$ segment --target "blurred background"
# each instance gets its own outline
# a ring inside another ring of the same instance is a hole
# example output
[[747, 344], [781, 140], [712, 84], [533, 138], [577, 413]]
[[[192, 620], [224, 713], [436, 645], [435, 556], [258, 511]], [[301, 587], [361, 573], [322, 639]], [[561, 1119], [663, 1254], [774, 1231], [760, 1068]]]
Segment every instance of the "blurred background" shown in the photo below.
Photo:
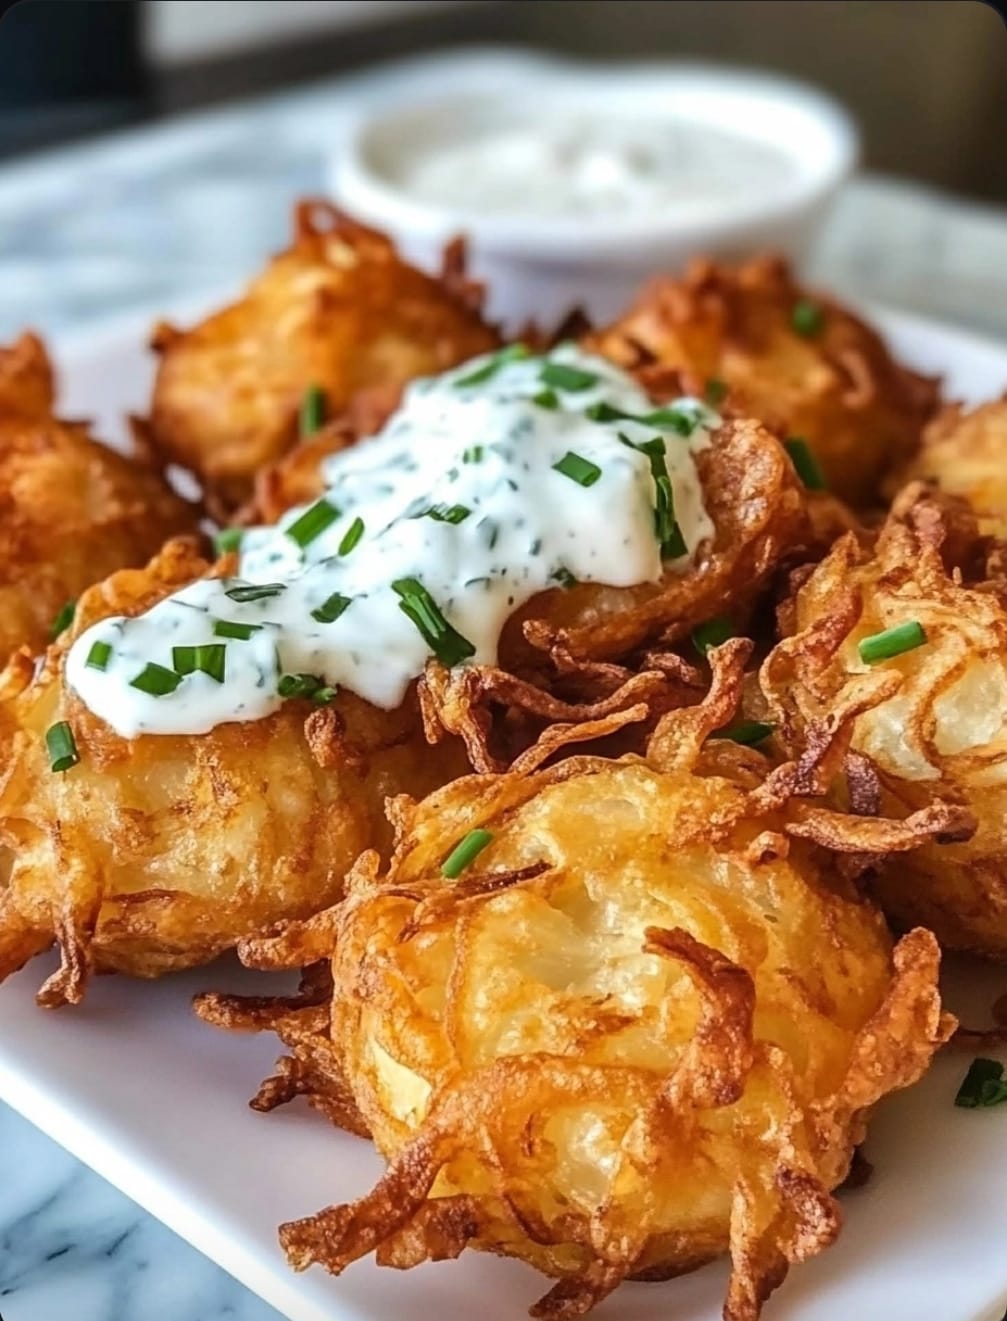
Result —
[[[321, 188], [348, 92], [379, 96], [395, 84], [397, 64], [464, 46], [500, 46], [606, 60], [699, 58], [795, 75], [830, 91], [853, 113], [863, 134], [863, 174], [846, 189], [810, 266], [811, 276], [841, 281], [845, 292], [876, 297], [1007, 334], [1007, 228], [998, 207], [1007, 205], [1007, 30], [996, 8], [976, 0], [487, 0], [19, 0], [0, 17], [0, 335], [28, 318], [48, 331], [121, 307], [157, 304], [204, 285], [238, 278], [284, 242], [292, 196]], [[991, 297], [990, 268], [1003, 272], [999, 299]], [[960, 224], [952, 238], [943, 223], [954, 209]]]

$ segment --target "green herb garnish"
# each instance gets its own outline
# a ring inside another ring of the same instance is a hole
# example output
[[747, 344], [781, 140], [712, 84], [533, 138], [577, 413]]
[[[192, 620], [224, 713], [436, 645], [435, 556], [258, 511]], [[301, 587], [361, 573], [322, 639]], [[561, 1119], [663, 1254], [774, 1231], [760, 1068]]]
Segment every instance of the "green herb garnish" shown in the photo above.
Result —
[[637, 418], [640, 422], [667, 430], [671, 430], [684, 437], [690, 436], [698, 423], [698, 418], [694, 415], [675, 409], [662, 408]]
[[154, 696], [162, 696], [169, 695], [175, 691], [182, 682], [182, 675], [174, 671], [153, 662], [148, 662], [144, 669], [130, 682], [130, 686]]
[[502, 367], [508, 363], [530, 357], [530, 349], [522, 343], [515, 343], [502, 349], [492, 356], [482, 365], [463, 377], [457, 378], [454, 382], [455, 387], [468, 387], [484, 383], [492, 378]]
[[347, 556], [359, 543], [364, 534], [365, 526], [363, 521], [360, 517], [356, 517], [340, 542], [337, 553], [341, 556]]
[[456, 504], [451, 506], [439, 505], [430, 507], [422, 512], [421, 517], [429, 517], [435, 521], [457, 525], [469, 517], [472, 511], [464, 505]]
[[577, 392], [590, 388], [598, 383], [598, 374], [571, 365], [552, 361], [543, 362], [539, 375], [544, 385], [569, 392]]
[[311, 617], [321, 623], [331, 623], [336, 621], [345, 611], [352, 602], [352, 598], [348, 597], [337, 592], [332, 595], [317, 608], [311, 611]]
[[197, 672], [205, 673], [218, 683], [223, 683], [225, 674], [226, 654], [226, 645], [221, 643], [196, 646], [177, 646], [172, 648], [172, 666], [178, 675], [187, 675]]
[[302, 397], [300, 409], [300, 434], [302, 439], [311, 436], [320, 430], [325, 423], [326, 404], [325, 393], [319, 385], [310, 385], [305, 391]]
[[261, 630], [263, 625], [223, 620], [215, 620], [213, 630], [215, 636], [240, 640], [249, 640], [254, 633]]
[[824, 323], [824, 313], [818, 305], [808, 299], [801, 299], [794, 304], [791, 314], [791, 325], [796, 334], [806, 338], [815, 337], [821, 330]]
[[700, 625], [691, 632], [691, 640], [695, 649], [701, 657], [705, 657], [708, 651], [735, 636], [733, 627], [730, 620], [722, 616], [712, 619]]
[[705, 401], [712, 407], [716, 408], [722, 403], [728, 392], [728, 384], [719, 378], [709, 378], [706, 383], [704, 393]]
[[61, 608], [53, 620], [50, 631], [50, 636], [54, 639], [60, 635], [73, 621], [76, 607], [76, 600], [68, 600]]
[[556, 583], [565, 589], [569, 589], [577, 585], [578, 581], [572, 573], [566, 568], [562, 566], [554, 571], [551, 576]]
[[285, 528], [285, 532], [302, 550], [311, 543], [339, 518], [341, 511], [323, 498], [309, 508], [289, 526]]
[[270, 583], [268, 584], [244, 584], [225, 590], [225, 595], [230, 599], [238, 603], [251, 603], [277, 596], [285, 590], [285, 584], [279, 583]]
[[795, 436], [784, 440], [785, 448], [798, 475], [806, 489], [819, 491], [827, 489], [826, 481], [816, 458], [807, 441], [803, 437]]
[[425, 587], [416, 578], [403, 578], [392, 583], [392, 588], [400, 598], [399, 607], [415, 625], [437, 658], [446, 666], [452, 667], [473, 656], [476, 650], [473, 644], [450, 625]]
[[100, 671], [105, 671], [112, 652], [112, 647], [109, 643], [102, 641], [95, 641], [90, 648], [85, 664], [88, 668], [94, 668]]
[[1004, 1080], [1004, 1065], [999, 1061], [979, 1057], [972, 1062], [955, 1098], [955, 1105], [962, 1108], [986, 1108], [1007, 1102], [1007, 1084]]
[[213, 537], [214, 552], [219, 556], [240, 549], [244, 528], [232, 527], [219, 530]]
[[546, 389], [532, 396], [532, 402], [538, 406], [547, 410], [554, 411], [558, 409], [560, 402], [558, 397], [554, 390], [550, 389]]
[[472, 464], [481, 462], [484, 456], [484, 446], [476, 444], [465, 449], [462, 454], [462, 462], [468, 464]]
[[471, 831], [456, 845], [443, 862], [441, 872], [444, 877], [450, 879], [457, 879], [466, 868], [486, 849], [493, 839], [493, 833], [484, 829], [476, 829]]
[[46, 745], [50, 760], [50, 769], [54, 772], [65, 772], [80, 762], [80, 758], [72, 729], [67, 721], [61, 721], [50, 726], [45, 735]]
[[559, 461], [552, 465], [553, 470], [558, 472], [586, 488], [591, 486], [599, 480], [602, 474], [601, 467], [573, 452], [569, 451]]
[[278, 694], [283, 698], [307, 698], [319, 705], [328, 705], [338, 693], [338, 688], [325, 684], [323, 679], [315, 675], [304, 673], [282, 675], [278, 682]]
[[862, 639], [858, 647], [860, 658], [866, 664], [874, 664], [893, 658], [922, 646], [928, 641], [926, 633], [922, 625], [914, 620], [888, 629], [878, 634]]

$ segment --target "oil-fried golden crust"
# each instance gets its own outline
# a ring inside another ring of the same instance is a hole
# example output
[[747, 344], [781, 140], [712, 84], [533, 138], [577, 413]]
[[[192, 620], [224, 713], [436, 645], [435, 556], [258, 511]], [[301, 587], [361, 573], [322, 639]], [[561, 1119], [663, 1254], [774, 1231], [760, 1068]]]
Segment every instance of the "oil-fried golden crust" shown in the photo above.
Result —
[[[936, 796], [967, 807], [979, 822], [974, 837], [950, 846], [926, 846], [889, 865], [879, 865], [876, 893], [889, 914], [900, 924], [922, 923], [932, 928], [944, 945], [1007, 960], [1007, 617], [1002, 591], [982, 582], [966, 585], [959, 565], [968, 559], [962, 507], [929, 499], [919, 486], [905, 492], [884, 529], [874, 554], [845, 538], [797, 591], [780, 616], [787, 636], [763, 666], [763, 686], [774, 699], [780, 726], [793, 737], [846, 702], [859, 699], [864, 709], [855, 724], [851, 746], [858, 759], [852, 768], [862, 799], [894, 817], [918, 811]], [[926, 630], [927, 644], [871, 668], [860, 660], [857, 643], [864, 638], [913, 619]], [[983, 547], [973, 521], [972, 540]]]
[[162, 323], [154, 332], [153, 345], [161, 356], [149, 422], [149, 438], [166, 456], [198, 474], [220, 504], [234, 506], [249, 498], [256, 471], [291, 448], [297, 440], [299, 408], [305, 389], [314, 384], [324, 390], [329, 417], [343, 413], [361, 393], [381, 415], [394, 408], [400, 386], [414, 376], [442, 371], [497, 344], [497, 335], [479, 316], [479, 290], [465, 280], [457, 246], [450, 248], [443, 277], [435, 280], [403, 262], [387, 238], [353, 221], [323, 201], [307, 201], [296, 207], [293, 246], [272, 261], [241, 299], [184, 333]]
[[[397, 1268], [457, 1255], [467, 1246], [523, 1258], [559, 1280], [532, 1313], [556, 1321], [581, 1315], [630, 1276], [665, 1279], [730, 1250], [733, 1267], [725, 1313], [729, 1321], [753, 1321], [788, 1267], [829, 1245], [841, 1223], [831, 1192], [845, 1177], [872, 1103], [918, 1077], [954, 1025], [939, 1009], [937, 942], [915, 930], [892, 951], [883, 920], [830, 868], [828, 854], [800, 838], [792, 800], [843, 747], [844, 721], [803, 758], [772, 771], [758, 752], [705, 741], [737, 704], [750, 644], [735, 641], [713, 654], [714, 687], [706, 703], [664, 716], [646, 759], [574, 756], [541, 770], [566, 737], [554, 731], [509, 774], [461, 779], [424, 801], [394, 804], [397, 844], [388, 870], [370, 853], [354, 868], [347, 900], [331, 912], [243, 945], [243, 958], [263, 967], [312, 962], [333, 948], [330, 1040], [323, 1050], [316, 980], [303, 1009], [284, 1001], [271, 1017], [295, 1057], [266, 1088], [283, 1100], [293, 1073], [356, 1132], [370, 1131], [390, 1165], [368, 1196], [281, 1227], [281, 1241], [297, 1270], [318, 1262], [337, 1272], [367, 1253]], [[268, 1005], [209, 995], [196, 1008], [209, 1021], [255, 1030], [272, 1024]], [[456, 882], [443, 879], [440, 863], [456, 843], [474, 828], [489, 829], [493, 841]]]
[[[936, 383], [897, 365], [876, 332], [832, 299], [801, 289], [780, 259], [765, 257], [731, 269], [703, 260], [693, 262], [681, 279], [666, 277], [654, 281], [623, 317], [588, 341], [594, 349], [638, 372], [646, 382], [649, 372], [679, 371], [687, 388], [701, 395], [711, 378], [729, 386], [728, 405], [759, 419], [785, 436], [803, 436], [812, 447], [834, 492], [858, 508], [878, 503], [880, 482], [885, 473], [903, 464], [918, 445], [921, 428], [937, 404]], [[820, 332], [805, 337], [795, 332], [791, 320], [795, 303], [810, 298], [823, 314]]]
[[1007, 402], [1006, 398], [967, 411], [959, 404], [945, 407], [923, 432], [923, 447], [903, 475], [904, 479], [924, 479], [948, 494], [964, 498], [978, 517], [981, 532], [1007, 539]]
[[[324, 711], [296, 701], [258, 723], [220, 725], [207, 736], [120, 738], [64, 687], [60, 673], [66, 647], [86, 626], [111, 613], [136, 614], [209, 567], [183, 542], [171, 543], [147, 569], [122, 571], [82, 596], [73, 630], [51, 649], [37, 678], [25, 652], [13, 658], [0, 690], [0, 739], [6, 750], [0, 790], [0, 834], [9, 873], [0, 895], [0, 978], [56, 939], [63, 950], [63, 967], [42, 992], [43, 1004], [79, 1000], [89, 970], [116, 970], [144, 977], [204, 962], [262, 926], [291, 915], [305, 916], [340, 897], [345, 872], [363, 848], [384, 848], [390, 836], [382, 811], [386, 794], [429, 789], [467, 768], [459, 744], [449, 739], [434, 753], [424, 745], [415, 695], [398, 711], [382, 712], [346, 692]], [[70, 720], [81, 762], [66, 774], [51, 773], [44, 741], [45, 730], [60, 718]]]
[[12, 348], [0, 351], [0, 664], [22, 644], [38, 653], [48, 643], [56, 614], [85, 588], [123, 566], [144, 563], [168, 537], [196, 528], [196, 510], [173, 493], [155, 469], [115, 453], [91, 439], [85, 425], [54, 420], [52, 371], [42, 342], [26, 333]]

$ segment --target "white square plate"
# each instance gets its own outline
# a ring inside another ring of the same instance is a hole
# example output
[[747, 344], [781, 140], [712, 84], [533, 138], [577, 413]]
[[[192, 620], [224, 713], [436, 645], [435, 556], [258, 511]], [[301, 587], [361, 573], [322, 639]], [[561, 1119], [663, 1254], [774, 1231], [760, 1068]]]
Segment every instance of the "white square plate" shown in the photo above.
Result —
[[[189, 1012], [189, 996], [198, 989], [254, 987], [257, 980], [228, 964], [147, 985], [109, 977], [95, 983], [83, 1007], [49, 1014], [34, 1007], [33, 994], [48, 970], [40, 959], [0, 988], [0, 1097], [294, 1321], [473, 1321], [517, 1321], [547, 1284], [524, 1266], [476, 1253], [402, 1274], [359, 1262], [337, 1281], [316, 1268], [299, 1277], [290, 1271], [276, 1242], [276, 1225], [365, 1192], [381, 1165], [368, 1143], [334, 1131], [299, 1103], [264, 1117], [244, 1105], [280, 1051], [273, 1037], [233, 1037], [204, 1027]], [[843, 1196], [847, 1224], [837, 1246], [794, 1272], [767, 1308], [766, 1321], [879, 1321], [897, 1314], [918, 1321], [1000, 1321], [1007, 1298], [1007, 1212], [1002, 1173], [1007, 1167], [1007, 1110], [955, 1110], [952, 1101], [968, 1057], [949, 1051], [922, 1084], [880, 1106], [865, 1150], [877, 1169], [867, 1187]], [[63, 412], [94, 417], [110, 440], [122, 436], [122, 412], [144, 407], [152, 369], [142, 349], [146, 323], [133, 318], [109, 330], [56, 343], [56, 357], [64, 373]], [[1007, 387], [1007, 349], [960, 332], [890, 312], [873, 311], [900, 356], [922, 370], [944, 373], [949, 394], [975, 401], [996, 396]], [[675, 1282], [625, 1285], [593, 1314], [600, 1321], [717, 1321], [726, 1271], [717, 1264]], [[948, 975], [950, 1005], [976, 1023], [1007, 982], [1007, 970], [961, 967]]]

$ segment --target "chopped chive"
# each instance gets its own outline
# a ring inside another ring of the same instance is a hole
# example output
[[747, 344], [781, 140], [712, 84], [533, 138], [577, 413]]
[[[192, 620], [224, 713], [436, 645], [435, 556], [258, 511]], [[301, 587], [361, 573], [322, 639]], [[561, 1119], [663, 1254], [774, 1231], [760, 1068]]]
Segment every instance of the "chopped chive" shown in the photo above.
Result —
[[174, 671], [153, 662], [148, 662], [142, 671], [130, 682], [130, 686], [154, 696], [162, 696], [169, 695], [174, 692], [182, 681], [182, 675]]
[[784, 445], [798, 476], [806, 489], [819, 491], [827, 489], [826, 481], [816, 458], [807, 441], [803, 437], [796, 436], [785, 439]]
[[591, 420], [599, 422], [608, 422], [624, 420], [636, 420], [633, 415], [616, 408], [603, 400], [589, 406], [585, 411], [585, 415]]
[[214, 552], [219, 556], [229, 552], [236, 551], [240, 548], [244, 529], [236, 527], [220, 529], [213, 537]]
[[794, 304], [791, 314], [791, 325], [796, 334], [806, 338], [815, 337], [820, 331], [824, 323], [824, 313], [818, 305], [808, 299], [801, 299]]
[[300, 408], [300, 434], [302, 438], [309, 437], [319, 431], [325, 423], [326, 404], [325, 393], [319, 385], [310, 385], [303, 393]]
[[484, 456], [484, 446], [476, 444], [465, 449], [462, 454], [462, 462], [468, 464], [472, 464], [481, 462]]
[[861, 660], [866, 664], [874, 664], [893, 658], [924, 645], [929, 640], [923, 627], [918, 621], [912, 620], [861, 640], [858, 648]]
[[435, 521], [457, 525], [469, 517], [472, 511], [466, 506], [459, 504], [449, 506], [439, 505], [430, 507], [423, 511], [420, 517], [429, 517]]
[[735, 636], [733, 627], [730, 620], [723, 616], [719, 616], [705, 622], [693, 630], [691, 634], [691, 640], [695, 649], [701, 657], [705, 657], [708, 651]]
[[565, 589], [569, 589], [577, 585], [578, 581], [572, 573], [566, 568], [562, 566], [554, 571], [551, 576], [559, 585]]
[[60, 721], [49, 727], [45, 735], [46, 746], [50, 759], [50, 769], [54, 772], [65, 772], [81, 761], [71, 726], [67, 721]]
[[225, 590], [225, 595], [230, 599], [238, 603], [251, 603], [277, 596], [285, 590], [285, 584], [279, 583], [270, 583], [268, 584], [244, 584]]
[[50, 631], [50, 636], [54, 639], [60, 635], [73, 621], [76, 607], [76, 600], [68, 600], [61, 608], [53, 620]]
[[86, 667], [93, 668], [104, 672], [112, 653], [112, 647], [109, 643], [102, 641], [95, 641], [90, 649], [85, 663]]
[[323, 681], [318, 676], [306, 673], [285, 674], [280, 677], [278, 683], [278, 692], [281, 697], [286, 698], [312, 697], [323, 688]]
[[582, 391], [596, 385], [599, 379], [597, 373], [587, 371], [568, 364], [546, 361], [542, 366], [539, 375], [544, 385], [570, 392]]
[[223, 620], [215, 620], [213, 630], [215, 636], [241, 640], [249, 640], [255, 632], [261, 630], [263, 625]]
[[338, 694], [338, 688], [334, 686], [323, 686], [315, 690], [311, 695], [311, 700], [318, 705], [324, 706], [330, 704]]
[[963, 1108], [981, 1108], [996, 1105], [1007, 1101], [1007, 1083], [1003, 1082], [1004, 1065], [998, 1061], [981, 1057], [975, 1059], [969, 1067], [956, 1095], [954, 1105]]
[[363, 521], [360, 517], [356, 517], [340, 542], [337, 553], [341, 556], [345, 556], [352, 552], [359, 543], [364, 534], [365, 526]]
[[399, 608], [415, 625], [437, 658], [448, 667], [452, 667], [473, 656], [476, 650], [473, 644], [450, 625], [425, 587], [416, 578], [403, 578], [392, 583], [392, 588], [400, 598]]
[[677, 409], [671, 409], [661, 408], [653, 411], [639, 418], [641, 422], [667, 430], [671, 430], [684, 437], [690, 436], [698, 423], [697, 417]]
[[498, 372], [500, 368], [508, 363], [529, 357], [530, 351], [527, 346], [521, 343], [517, 343], [508, 346], [493, 355], [482, 365], [463, 377], [456, 379], [454, 383], [455, 387], [467, 387], [484, 383], [492, 378]]
[[332, 623], [339, 619], [352, 602], [352, 598], [337, 592], [328, 597], [317, 609], [311, 611], [311, 617], [321, 623]]
[[728, 384], [719, 378], [709, 378], [706, 383], [704, 393], [705, 400], [710, 406], [715, 408], [722, 403], [728, 392]]
[[773, 725], [750, 720], [742, 720], [714, 732], [710, 735], [710, 739], [727, 739], [742, 745], [753, 746], [763, 741], [773, 733]]
[[532, 402], [538, 406], [547, 410], [554, 411], [559, 408], [559, 398], [553, 389], [546, 389], [532, 396]]
[[493, 833], [484, 829], [476, 829], [469, 832], [455, 847], [442, 863], [441, 872], [444, 877], [450, 879], [457, 879], [466, 868], [486, 849], [493, 839]]
[[173, 667], [177, 674], [188, 675], [198, 671], [204, 673], [219, 683], [223, 683], [225, 675], [226, 657], [226, 645], [218, 643], [195, 646], [180, 646], [172, 648], [172, 659]]
[[340, 517], [340, 511], [324, 498], [319, 500], [284, 530], [287, 534], [302, 550], [312, 542]]
[[569, 450], [559, 461], [552, 465], [553, 469], [584, 487], [590, 487], [598, 481], [602, 474], [602, 469], [592, 462]]

